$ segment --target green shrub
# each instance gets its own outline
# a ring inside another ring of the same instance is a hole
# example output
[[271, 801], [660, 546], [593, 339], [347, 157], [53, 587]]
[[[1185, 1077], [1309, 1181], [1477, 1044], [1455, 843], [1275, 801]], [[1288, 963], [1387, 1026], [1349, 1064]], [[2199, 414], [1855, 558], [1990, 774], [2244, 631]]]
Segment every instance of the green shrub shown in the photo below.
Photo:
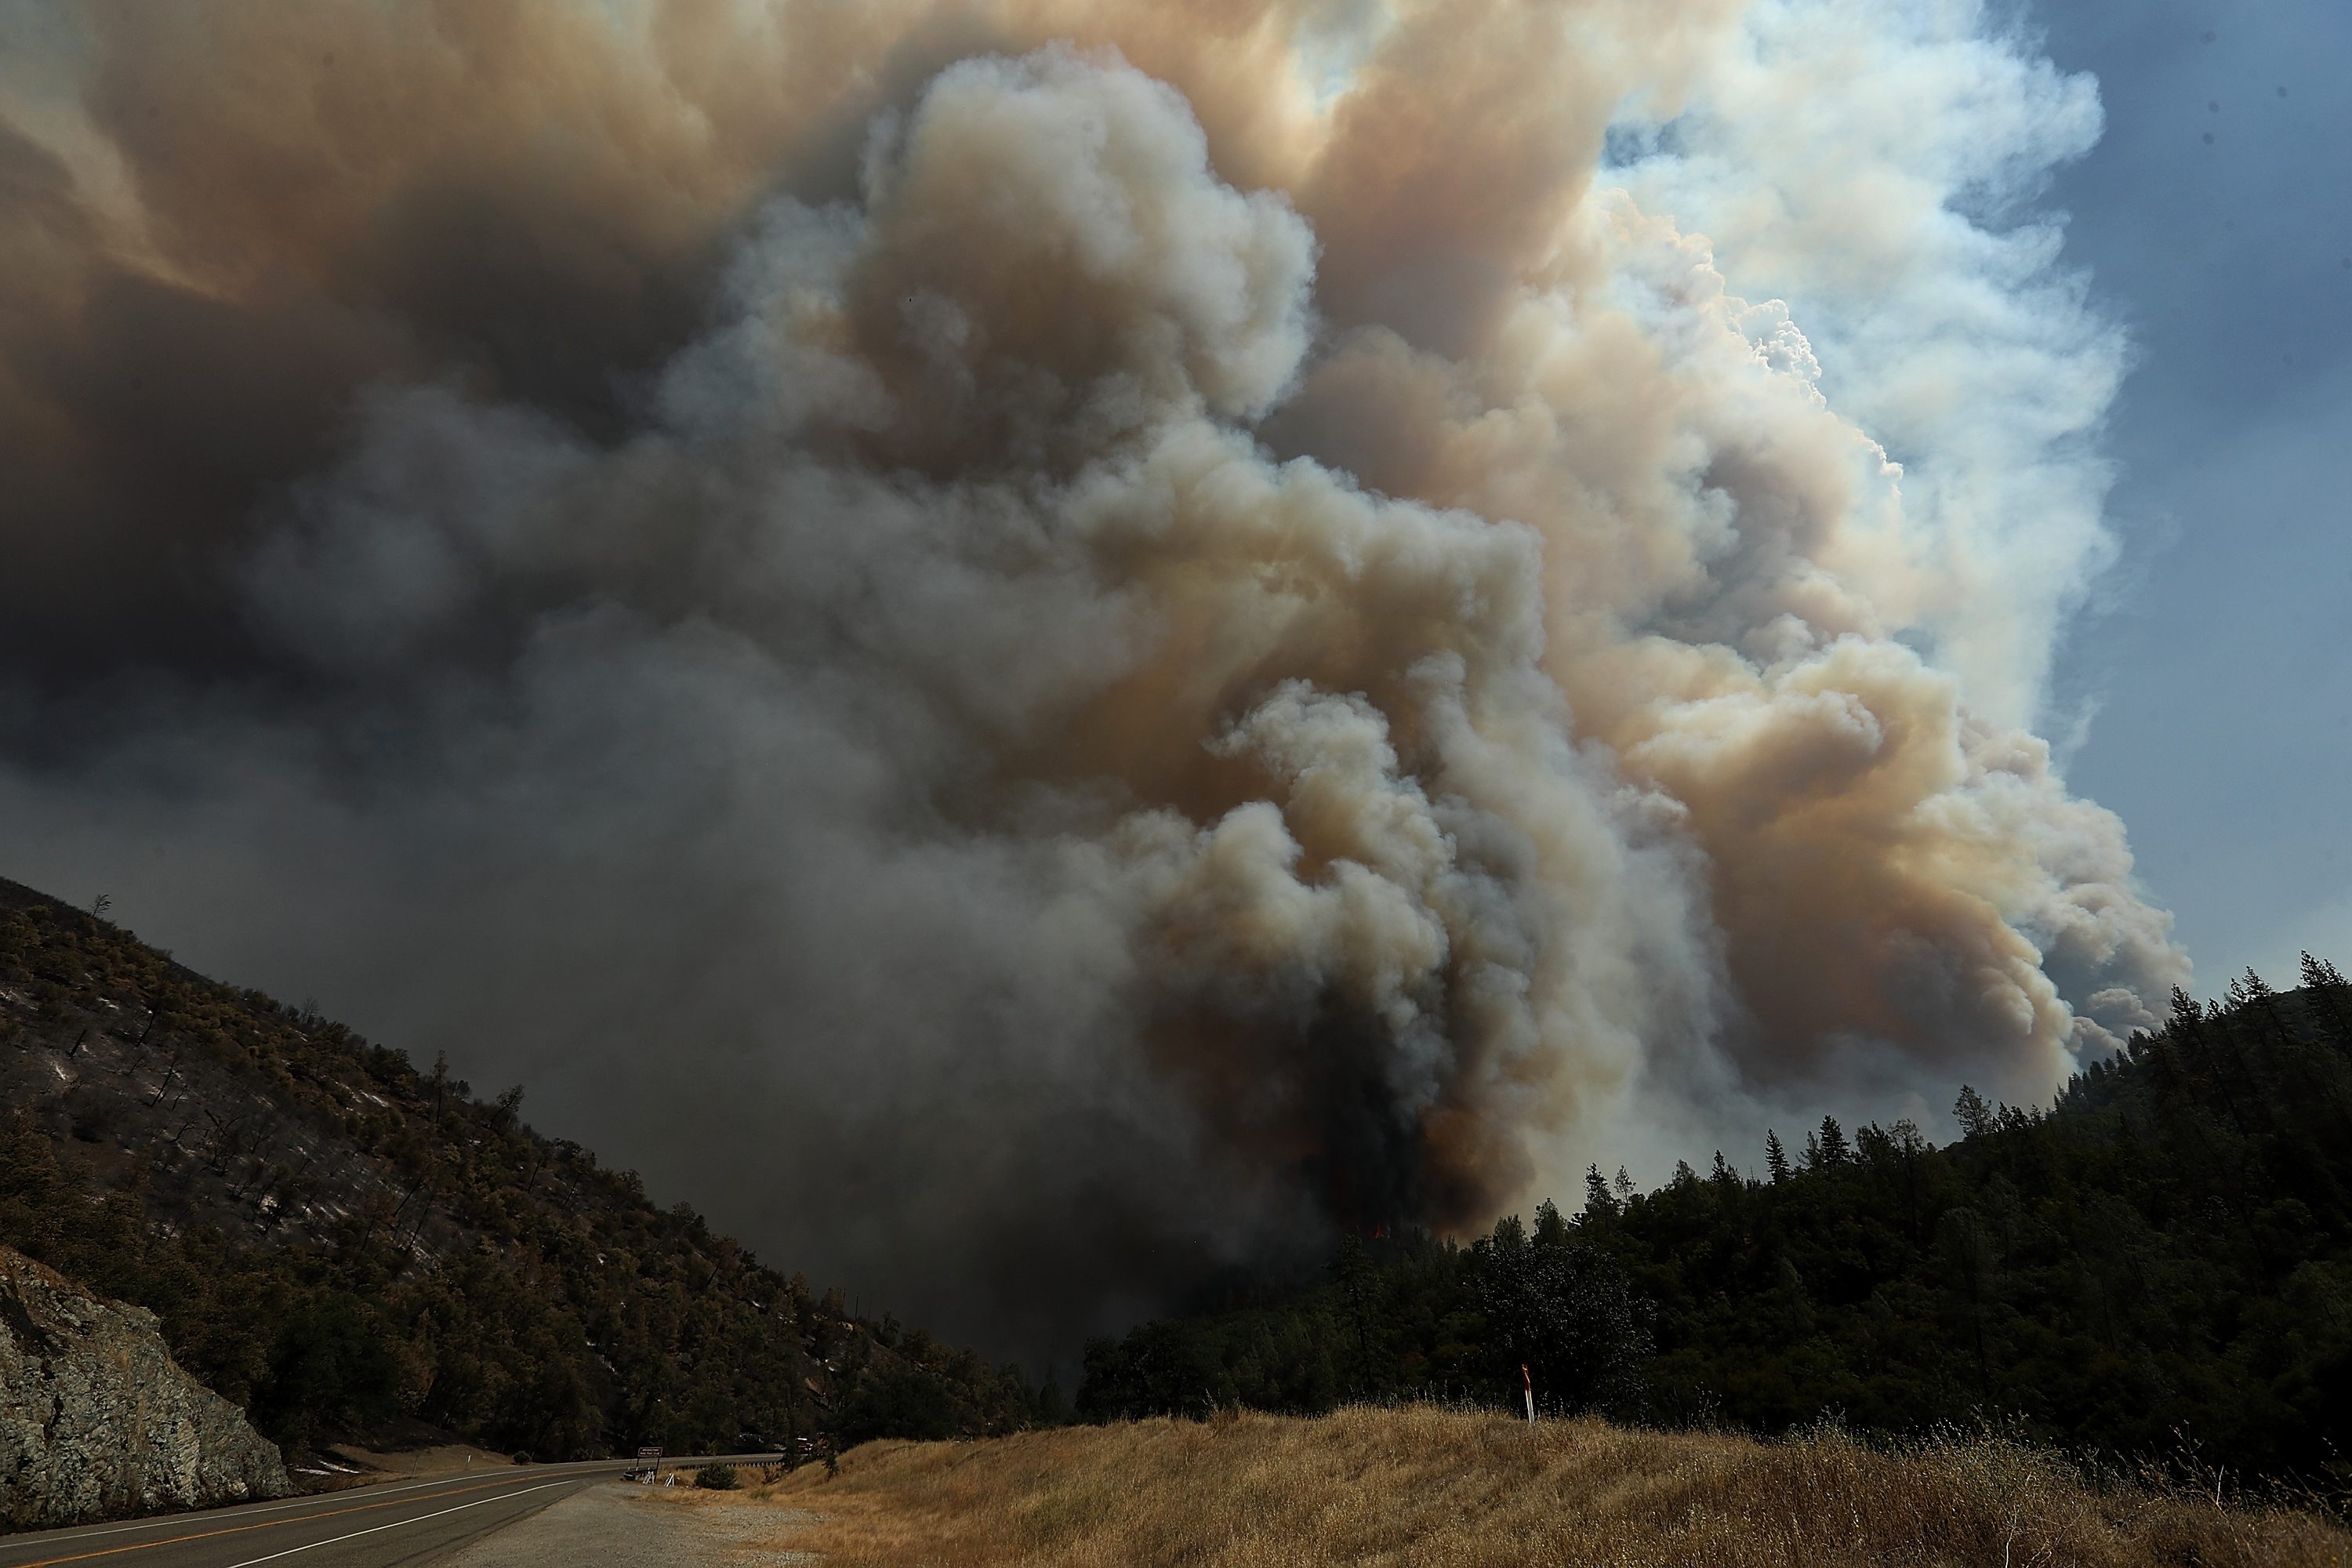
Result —
[[733, 1465], [721, 1463], [703, 1466], [698, 1472], [694, 1484], [698, 1489], [721, 1490], [735, 1489], [739, 1484], [738, 1469]]

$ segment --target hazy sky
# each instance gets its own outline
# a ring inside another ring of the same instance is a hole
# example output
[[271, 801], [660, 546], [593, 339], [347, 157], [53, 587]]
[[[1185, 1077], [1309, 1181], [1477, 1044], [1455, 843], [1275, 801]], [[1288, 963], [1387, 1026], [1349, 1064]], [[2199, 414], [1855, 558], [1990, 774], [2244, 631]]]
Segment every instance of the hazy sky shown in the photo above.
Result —
[[2352, 444], [2352, 7], [2314, 0], [2231, 5], [2065, 0], [2039, 9], [2056, 63], [2098, 76], [2107, 127], [2095, 151], [2061, 173], [2047, 199], [2072, 213], [2066, 254], [2092, 268], [2095, 296], [2128, 323], [2141, 357], [2115, 409], [2106, 444], [2120, 471], [2109, 510], [2123, 555], [2062, 653], [2050, 731], [2064, 737], [2069, 711], [2089, 717], [2069, 778], [2130, 824], [2141, 874], [2176, 917], [2207, 995], [2250, 963], [2275, 984], [2292, 979], [2297, 949], [2352, 956], [2352, 513], [2344, 476]]

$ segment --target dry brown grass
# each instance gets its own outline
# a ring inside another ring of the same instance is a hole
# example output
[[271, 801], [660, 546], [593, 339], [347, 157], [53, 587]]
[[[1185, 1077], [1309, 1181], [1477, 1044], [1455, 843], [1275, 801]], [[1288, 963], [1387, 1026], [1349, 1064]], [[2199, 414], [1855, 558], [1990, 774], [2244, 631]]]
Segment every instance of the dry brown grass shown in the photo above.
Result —
[[2218, 1505], [2183, 1494], [2094, 1494], [2052, 1458], [1999, 1441], [1954, 1441], [1904, 1454], [1876, 1453], [1832, 1432], [1776, 1444], [1731, 1436], [1655, 1433], [1581, 1421], [1528, 1426], [1488, 1413], [1352, 1409], [1318, 1421], [1234, 1414], [1203, 1424], [1160, 1421], [1028, 1434], [979, 1444], [872, 1443], [845, 1457], [837, 1479], [811, 1466], [743, 1498], [744, 1502], [812, 1510], [820, 1521], [776, 1542], [845, 1568], [993, 1568], [1013, 1563], [1094, 1568], [1223, 1565], [1424, 1564], [1465, 1568], [1529, 1564], [1747, 1568], [1767, 1564], [2074, 1565], [2241, 1564], [2276, 1568], [2352, 1563], [2352, 1537], [2309, 1512]]

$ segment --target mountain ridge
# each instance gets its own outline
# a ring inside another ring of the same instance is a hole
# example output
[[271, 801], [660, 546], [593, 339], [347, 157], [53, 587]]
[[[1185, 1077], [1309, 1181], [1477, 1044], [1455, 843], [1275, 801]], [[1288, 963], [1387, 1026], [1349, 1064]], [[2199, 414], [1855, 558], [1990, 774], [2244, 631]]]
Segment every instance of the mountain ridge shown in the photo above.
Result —
[[564, 1458], [657, 1442], [676, 1452], [722, 1451], [752, 1436], [794, 1454], [874, 1435], [939, 1436], [1003, 1430], [1051, 1417], [1054, 1395], [922, 1332], [851, 1314], [838, 1288], [820, 1295], [709, 1226], [688, 1205], [657, 1209], [634, 1172], [612, 1172], [579, 1143], [541, 1136], [520, 1120], [520, 1086], [482, 1101], [439, 1060], [429, 1069], [309, 1009], [208, 979], [110, 921], [14, 881], [0, 880], [0, 1087], [12, 1110], [0, 1137], [0, 1239], [103, 1294], [155, 1310], [177, 1360], [289, 1451], [408, 1415], [502, 1448]]

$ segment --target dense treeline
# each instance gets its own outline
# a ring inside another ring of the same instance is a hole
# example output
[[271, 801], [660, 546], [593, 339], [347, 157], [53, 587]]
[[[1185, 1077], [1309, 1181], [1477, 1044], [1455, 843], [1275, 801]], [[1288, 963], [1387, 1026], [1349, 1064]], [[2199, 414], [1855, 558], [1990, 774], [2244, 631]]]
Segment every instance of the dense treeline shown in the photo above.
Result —
[[[2278, 995], [2250, 973], [2210, 1007], [2177, 995], [2167, 1027], [2078, 1075], [2046, 1111], [1993, 1106], [1963, 1089], [1960, 1142], [1937, 1149], [1909, 1126], [1816, 1129], [1793, 1153], [1769, 1135], [1759, 1177], [1716, 1160], [1645, 1194], [1592, 1171], [1578, 1213], [1545, 1205], [1466, 1247], [1411, 1236], [1345, 1240], [1323, 1280], [1089, 1344], [1078, 1410], [1094, 1418], [1236, 1405], [1314, 1413], [1356, 1398], [1430, 1397], [1517, 1404], [1525, 1374], [1545, 1407], [1776, 1430], [1831, 1415], [1857, 1428], [1903, 1432], [1990, 1416], [2075, 1447], [2147, 1455], [2197, 1442], [2209, 1462], [2268, 1473], [2337, 1472], [2352, 1423], [2352, 990], [2331, 966], [2306, 960], [2301, 989]], [[0, 1033], [40, 1085], [86, 1068], [110, 1038], [121, 1073], [85, 1071], [42, 1120], [20, 1099], [0, 1130], [0, 1240], [161, 1318], [175, 1356], [290, 1448], [405, 1413], [488, 1444], [553, 1457], [655, 1442], [683, 1452], [819, 1434], [836, 1441], [998, 1431], [1058, 1417], [1057, 1397], [887, 1320], [870, 1323], [759, 1262], [687, 1208], [658, 1210], [635, 1177], [521, 1124], [519, 1090], [480, 1103], [465, 1085], [302, 1009], [205, 981], [107, 921], [0, 889]], [[222, 1093], [207, 1061], [310, 1142], [238, 1141], [236, 1107], [180, 1110], [182, 1097]], [[328, 1215], [303, 1240], [256, 1243], [269, 1225], [224, 1223], [229, 1199], [247, 1215]], [[152, 1137], [159, 1102], [203, 1134]]]
[[1227, 1405], [1313, 1413], [1351, 1398], [1446, 1397], [1517, 1404], [1525, 1363], [1544, 1405], [1664, 1422], [1718, 1421], [1769, 1432], [1830, 1416], [1858, 1429], [1902, 1432], [1994, 1418], [2074, 1449], [2159, 1458], [2193, 1444], [2207, 1463], [2267, 1474], [2344, 1478], [2352, 1436], [2352, 989], [2331, 965], [2306, 959], [2301, 990], [2280, 995], [2250, 973], [2210, 1007], [2176, 994], [2168, 1026], [2076, 1076], [2046, 1111], [1991, 1105], [1963, 1089], [1960, 1142], [1937, 1149], [1907, 1122], [1848, 1132], [1826, 1120], [1794, 1157], [1770, 1134], [1760, 1177], [1742, 1176], [1718, 1152], [1706, 1175], [1685, 1164], [1655, 1193], [1589, 1173], [1584, 1205], [1572, 1218], [1544, 1205], [1531, 1231], [1514, 1218], [1466, 1248], [1420, 1238], [1343, 1244], [1326, 1280], [1313, 1287], [1091, 1343], [1078, 1408], [1093, 1418]]
[[[490, 1446], [555, 1458], [658, 1443], [675, 1452], [723, 1452], [750, 1433], [771, 1441], [1004, 1430], [1039, 1418], [1040, 1396], [1018, 1374], [897, 1326], [853, 1319], [841, 1299], [766, 1268], [684, 1205], [665, 1212], [650, 1203], [635, 1173], [607, 1171], [579, 1145], [541, 1138], [519, 1121], [520, 1089], [482, 1104], [440, 1066], [429, 1072], [314, 1014], [205, 981], [99, 918], [38, 902], [0, 911], [0, 986], [36, 1016], [5, 1030], [13, 1049], [81, 1065], [95, 1028], [177, 1043], [155, 1100], [197, 1075], [199, 1053], [304, 1125], [383, 1179], [326, 1208], [336, 1216], [323, 1243], [260, 1245], [200, 1219], [205, 1194], [226, 1190], [265, 1215], [314, 1197], [328, 1160], [268, 1160], [266, 1146], [216, 1136], [201, 1155], [138, 1134], [143, 1098], [131, 1077], [86, 1073], [73, 1116], [113, 1129], [60, 1141], [21, 1102], [0, 1131], [0, 1240], [109, 1295], [154, 1310], [176, 1359], [291, 1452], [406, 1414]], [[160, 1197], [150, 1171], [165, 1156], [204, 1179]], [[184, 1109], [186, 1125], [233, 1125], [234, 1107]]]

